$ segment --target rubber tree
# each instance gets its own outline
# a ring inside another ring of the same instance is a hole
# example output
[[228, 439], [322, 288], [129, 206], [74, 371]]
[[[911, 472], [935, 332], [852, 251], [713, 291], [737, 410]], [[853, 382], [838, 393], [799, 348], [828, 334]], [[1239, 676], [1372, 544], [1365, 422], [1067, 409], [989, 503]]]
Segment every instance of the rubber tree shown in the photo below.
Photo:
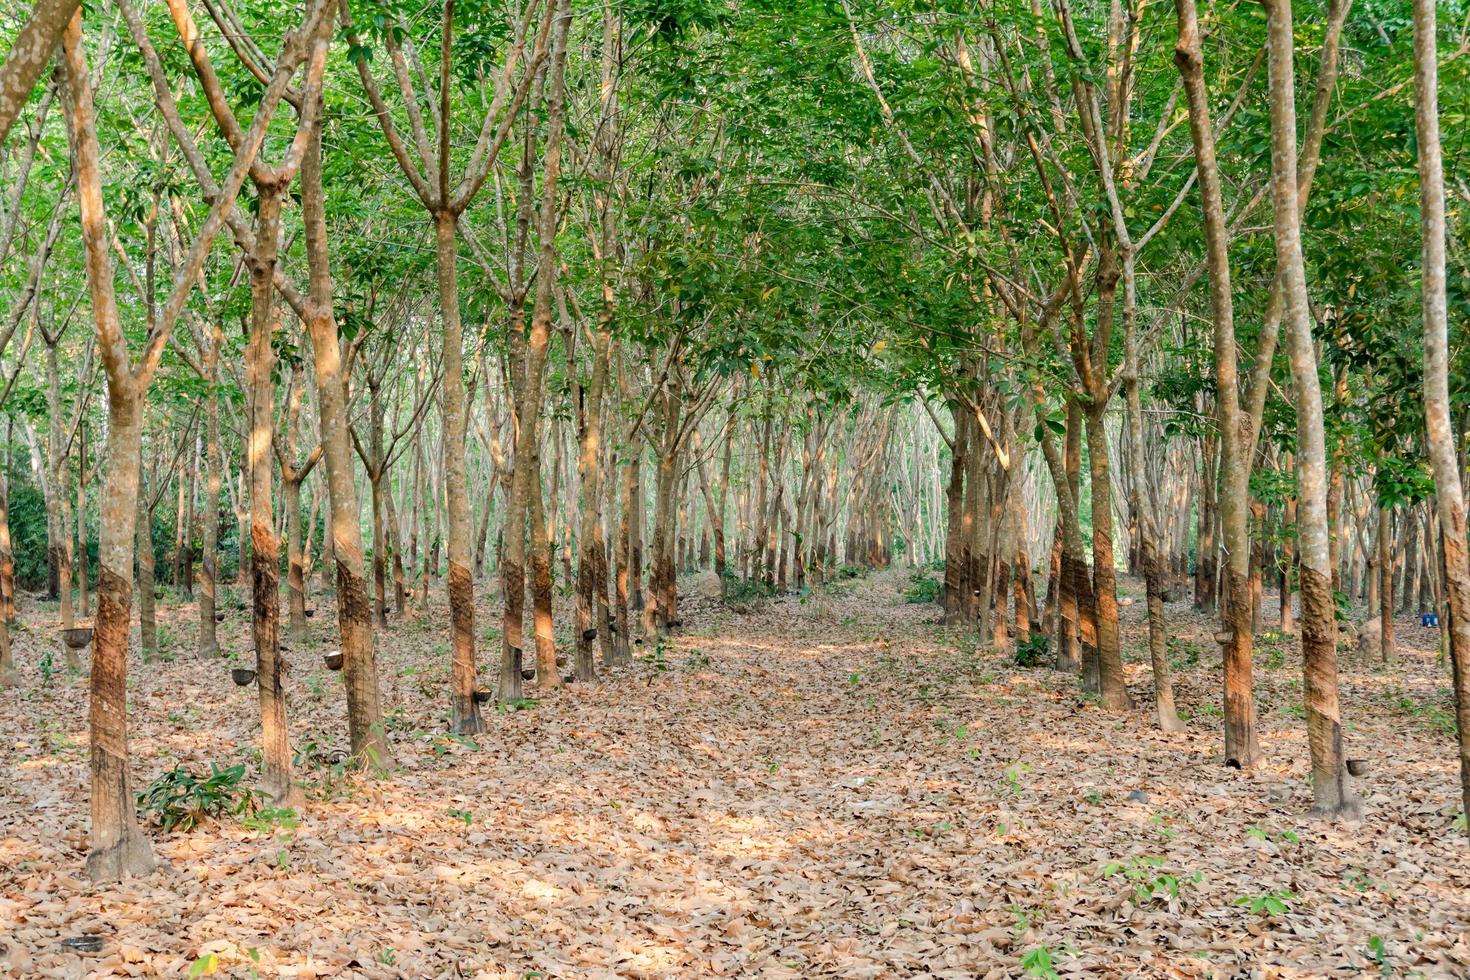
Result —
[[[300, 107], [297, 126], [278, 163], [271, 164], [257, 153], [248, 173], [256, 192], [256, 224], [253, 244], [244, 254], [249, 273], [251, 304], [246, 350], [247, 434], [244, 465], [248, 478], [252, 627], [257, 667], [256, 679], [262, 724], [262, 775], [264, 790], [281, 805], [300, 802], [300, 790], [293, 784], [282, 658], [279, 589], [280, 544], [274, 515], [275, 357], [272, 341], [280, 326], [275, 282], [282, 234], [280, 211], [300, 168], [319, 107], [334, 5], [320, 0], [308, 8], [306, 26], [288, 42], [297, 50], [306, 49], [306, 71], [301, 90], [290, 95]], [[237, 150], [245, 137], [184, 0], [167, 0], [168, 8], [223, 140]]]
[[1438, 43], [1435, 0], [1413, 0], [1415, 111], [1421, 230], [1421, 306], [1423, 326], [1424, 399], [1426, 420], [1426, 445], [1436, 486], [1450, 646], [1456, 704], [1462, 811], [1470, 814], [1470, 555], [1467, 551], [1467, 521], [1449, 394], [1448, 296], [1446, 274], [1446, 204], [1438, 103]]
[[[474, 696], [477, 688], [472, 563], [472, 529], [466, 461], [467, 421], [463, 331], [457, 270], [459, 218], [476, 197], [495, 162], [543, 58], [552, 5], [546, 2], [539, 35], [531, 35], [538, 3], [527, 3], [511, 38], [471, 155], [459, 180], [451, 181], [454, 121], [452, 105], [455, 1], [443, 0], [437, 90], [420, 92], [407, 62], [413, 56], [410, 35], [395, 22], [382, 34], [412, 136], [406, 144], [372, 73], [369, 59], [344, 5], [344, 18], [359, 77], [393, 157], [427, 214], [435, 234], [437, 275], [443, 331], [443, 378], [441, 390], [446, 497], [451, 654], [450, 729], [465, 735], [484, 729]], [[432, 106], [437, 129], [435, 146], [420, 109], [421, 100]], [[535, 45], [520, 81], [511, 84], [529, 43]]]
[[87, 872], [93, 880], [108, 881], [153, 870], [156, 860], [138, 824], [131, 787], [127, 740], [127, 657], [144, 398], [174, 327], [204, 263], [205, 257], [233, 205], [300, 57], [288, 47], [282, 65], [262, 94], [254, 119], [196, 235], [176, 270], [168, 298], [135, 363], [122, 325], [115, 289], [108, 222], [102, 191], [101, 159], [93, 94], [82, 44], [82, 18], [78, 12], [67, 26], [62, 45], [68, 128], [77, 181], [87, 279], [99, 354], [107, 381], [109, 465], [101, 501], [98, 592], [90, 684], [89, 728], [90, 732], [91, 818]]
[[1293, 377], [1297, 421], [1298, 533], [1301, 560], [1302, 632], [1306, 707], [1315, 812], [1326, 817], [1357, 816], [1360, 807], [1347, 781], [1338, 695], [1336, 663], [1337, 625], [1329, 555], [1330, 537], [1327, 508], [1327, 465], [1322, 399], [1301, 241], [1301, 216], [1298, 200], [1297, 146], [1292, 9], [1288, 0], [1267, 0], [1272, 166], [1271, 193], [1278, 276], [1281, 286], [1286, 347]]

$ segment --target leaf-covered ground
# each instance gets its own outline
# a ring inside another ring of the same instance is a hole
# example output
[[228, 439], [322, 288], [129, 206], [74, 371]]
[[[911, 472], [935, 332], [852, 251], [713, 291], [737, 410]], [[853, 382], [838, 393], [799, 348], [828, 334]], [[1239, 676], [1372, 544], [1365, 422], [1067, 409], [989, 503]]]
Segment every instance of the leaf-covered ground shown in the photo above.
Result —
[[[399, 767], [390, 778], [346, 775], [332, 764], [345, 736], [339, 679], [319, 666], [322, 645], [292, 649], [291, 719], [311, 800], [297, 822], [222, 818], [185, 833], [150, 831], [163, 871], [119, 886], [95, 887], [83, 878], [87, 778], [84, 680], [59, 669], [48, 687], [37, 662], [55, 611], [31, 601], [22, 607], [33, 628], [18, 641], [23, 685], [0, 694], [0, 968], [16, 976], [168, 975], [429, 977], [768, 976], [1247, 976], [1470, 975], [1470, 859], [1454, 823], [1459, 811], [1446, 670], [1434, 653], [1435, 633], [1404, 621], [1399, 662], [1388, 669], [1343, 657], [1349, 756], [1370, 759], [1364, 823], [1337, 827], [1303, 818], [1309, 802], [1297, 648], [1268, 632], [1258, 652], [1261, 729], [1269, 765], [1247, 774], [1220, 765], [1217, 652], [1204, 619], [1175, 606], [1172, 651], [1191, 730], [1169, 737], [1154, 731], [1149, 714], [1109, 715], [1079, 698], [1074, 680], [1043, 668], [1024, 669], [936, 626], [934, 606], [905, 604], [900, 572], [849, 581], [813, 598], [772, 600], [742, 614], [721, 608], [705, 579], [688, 581], [681, 634], [595, 687], [573, 687], [491, 715], [489, 732], [471, 741], [443, 736], [448, 652], [442, 616], [394, 625], [379, 641], [381, 679]], [[198, 769], [251, 761], [258, 730], [253, 690], [232, 685], [226, 663], [195, 660], [189, 607], [168, 601], [163, 616], [174, 660], [133, 667], [131, 731], [137, 787], [179, 763]], [[1149, 701], [1137, 603], [1126, 608], [1132, 693]], [[82, 934], [101, 937], [101, 952], [78, 954], [59, 943]], [[247, 624], [236, 610], [225, 627], [243, 659]], [[325, 640], [333, 618], [324, 602], [311, 626]]]

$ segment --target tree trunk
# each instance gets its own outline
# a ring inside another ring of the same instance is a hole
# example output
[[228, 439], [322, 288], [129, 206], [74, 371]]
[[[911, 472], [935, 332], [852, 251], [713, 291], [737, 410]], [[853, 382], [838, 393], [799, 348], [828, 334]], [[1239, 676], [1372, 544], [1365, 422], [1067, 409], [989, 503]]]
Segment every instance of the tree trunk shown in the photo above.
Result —
[[463, 734], [476, 734], [484, 728], [474, 696], [477, 687], [474, 624], [474, 591], [471, 567], [472, 526], [470, 518], [466, 461], [466, 413], [463, 362], [463, 334], [457, 282], [457, 215], [446, 208], [434, 216], [439, 294], [443, 328], [443, 369], [441, 392], [444, 421], [444, 470], [447, 502], [446, 526], [452, 669], [450, 700], [450, 730]]
[[[17, 684], [19, 679], [15, 669], [10, 631], [10, 625], [14, 612], [14, 555], [9, 516], [9, 454], [8, 449], [0, 459], [0, 689]], [[7, 417], [7, 443], [12, 420]]]
[[[578, 681], [590, 682], [596, 679], [592, 642], [599, 639], [604, 665], [610, 665], [614, 658], [608, 621], [606, 549], [602, 534], [601, 456], [602, 452], [602, 403], [608, 375], [611, 334], [616, 298], [612, 252], [614, 225], [609, 186], [600, 195], [602, 288], [596, 331], [591, 340], [593, 369], [578, 406], [578, 444], [579, 513], [576, 623], [577, 635], [575, 671]], [[613, 12], [610, 7], [604, 10], [603, 77], [603, 100], [611, 99]], [[605, 181], [611, 181], [613, 167], [611, 149], [600, 141]], [[602, 126], [612, 125], [605, 100]]]
[[127, 738], [127, 661], [130, 629], [131, 577], [139, 487], [142, 403], [118, 317], [103, 200], [93, 100], [82, 46], [81, 15], [72, 17], [65, 31], [62, 60], [70, 110], [68, 116], [92, 309], [106, 370], [108, 393], [108, 463], [100, 519], [98, 611], [95, 622], [89, 703], [89, 761], [91, 784], [88, 876], [97, 882], [150, 873], [156, 862], [138, 824], [130, 777]]
[[1435, 0], [1413, 0], [1416, 103], [1415, 107], [1421, 210], [1421, 279], [1427, 448], [1435, 481], [1441, 533], [1442, 563], [1455, 696], [1463, 813], [1470, 814], [1470, 556], [1467, 552], [1466, 514], [1455, 437], [1450, 414], [1447, 290], [1445, 267], [1446, 212], [1438, 104], [1438, 48]]
[[147, 489], [141, 478], [141, 463], [140, 459], [140, 476], [135, 523], [137, 536], [137, 580], [139, 592], [139, 621], [141, 656], [144, 663], [151, 662], [159, 653], [157, 634], [156, 603], [154, 592], [156, 583], [154, 544], [152, 537], [152, 512], [147, 503]]
[[335, 566], [339, 625], [341, 633], [352, 752], [358, 764], [386, 770], [394, 764], [381, 715], [369, 597], [365, 574], [358, 505], [353, 479], [353, 468], [340, 337], [334, 315], [321, 169], [320, 122], [310, 138], [301, 172], [302, 206], [310, 280], [310, 293], [306, 326], [312, 342], [318, 395], [319, 426], [330, 496], [332, 553]]
[[1330, 559], [1330, 533], [1327, 510], [1327, 465], [1322, 400], [1301, 245], [1298, 203], [1296, 114], [1294, 98], [1293, 38], [1292, 11], [1287, 0], [1267, 0], [1272, 155], [1272, 195], [1276, 252], [1283, 295], [1283, 318], [1296, 400], [1298, 439], [1299, 534], [1301, 558], [1302, 636], [1307, 717], [1315, 812], [1324, 816], [1357, 816], [1359, 805], [1346, 780], [1337, 687], [1336, 650], [1337, 631]]
[[[280, 213], [285, 184], [257, 184], [258, 201], [255, 252], [247, 257], [250, 268], [252, 305], [246, 367], [249, 430], [248, 437], [252, 629], [256, 658], [257, 683], [262, 732], [262, 789], [280, 806], [300, 805], [303, 796], [292, 784], [292, 760], [280, 648], [279, 544], [275, 529], [273, 494], [274, 389], [272, 336], [277, 325], [273, 285], [280, 234]], [[294, 517], [299, 523], [299, 503]]]
[[1395, 613], [1391, 553], [1391, 509], [1380, 506], [1378, 515], [1377, 542], [1379, 582], [1379, 607], [1381, 654], [1382, 662], [1387, 663], [1394, 658], [1394, 636], [1393, 621]]
[[1137, 518], [1141, 569], [1145, 580], [1149, 631], [1148, 639], [1156, 699], [1156, 720], [1161, 730], [1168, 732], [1183, 731], [1185, 726], [1178, 716], [1175, 704], [1172, 676], [1167, 649], [1167, 629], [1164, 616], [1164, 570], [1159, 554], [1153, 501], [1145, 473], [1142, 408], [1138, 382], [1138, 355], [1134, 326], [1130, 321], [1125, 338], [1128, 353], [1123, 375], [1127, 413], [1128, 452], [1133, 476], [1133, 511]]
[[[91, 792], [91, 823], [86, 873], [96, 882], [150, 873], [156, 867], [150, 844], [138, 825], [130, 774], [127, 741], [127, 659], [130, 629], [131, 573], [139, 498], [142, 404], [131, 382], [120, 383], [109, 374], [108, 464], [103, 494], [99, 552], [98, 607], [94, 630], [89, 709]], [[96, 208], [101, 208], [100, 186], [96, 185]], [[73, 77], [82, 73], [73, 67]], [[84, 198], [91, 188], [82, 189]]]
[[301, 495], [301, 480], [282, 480], [282, 489], [285, 500], [288, 559], [289, 633], [294, 641], [300, 642], [306, 639], [308, 630], [305, 612], [305, 590], [306, 578], [305, 559], [302, 536]]
[[1085, 412], [1088, 441], [1092, 498], [1094, 595], [1096, 604], [1097, 646], [1101, 700], [1104, 707], [1115, 710], [1126, 710], [1132, 707], [1122, 667], [1113, 545], [1114, 541], [1112, 490], [1108, 456], [1109, 450], [1103, 421], [1105, 405]]
[[16, 35], [0, 69], [0, 143], [4, 142], [12, 125], [29, 100], [36, 81], [49, 63], [64, 31], [80, 7], [80, 0], [37, 0], [29, 16]]
[[[1224, 668], [1225, 764], [1252, 770], [1265, 759], [1257, 740], [1253, 680], [1253, 630], [1248, 586], [1250, 546], [1246, 495], [1249, 464], [1246, 430], [1250, 421], [1241, 413], [1228, 242], [1214, 132], [1204, 77], [1202, 49], [1195, 0], [1176, 0], [1178, 31], [1175, 58], [1186, 92], [1199, 182], [1206, 244], [1213, 325], [1217, 409], [1221, 424], [1221, 525], [1227, 551], [1226, 597], [1222, 651]], [[1206, 468], [1200, 497], [1207, 500], [1215, 484]], [[1201, 534], [1199, 563], [1204, 568], [1206, 544]], [[1197, 605], [1202, 597], [1197, 589]]]
[[77, 473], [77, 499], [74, 523], [76, 532], [76, 559], [78, 594], [78, 611], [83, 618], [89, 617], [89, 580], [87, 526], [86, 518], [87, 510], [86, 488], [87, 482], [87, 444], [85, 420], [80, 420], [77, 429], [78, 462]]
[[553, 629], [553, 611], [552, 538], [544, 503], [539, 442], [531, 446], [528, 523], [531, 541], [531, 588], [533, 631], [536, 655], [538, 685], [547, 688], [559, 687], [562, 683]]
[[[381, 470], [375, 468], [369, 474], [372, 521], [373, 556], [372, 560], [373, 580], [373, 623], [380, 628], [386, 627], [386, 587], [387, 565], [386, 553], [388, 549], [384, 524], [383, 484], [384, 476]], [[381, 452], [375, 455], [375, 467], [381, 466]]]
[[401, 530], [389, 477], [389, 486], [385, 495], [385, 515], [387, 536], [392, 559], [392, 577], [394, 589], [394, 600], [395, 618], [401, 621], [406, 618], [408, 590], [403, 557]]
[[205, 445], [206, 463], [205, 496], [201, 530], [202, 548], [199, 576], [199, 635], [198, 652], [201, 657], [213, 657], [219, 654], [216, 625], [216, 602], [218, 578], [218, 546], [220, 493], [222, 488], [223, 474], [219, 424], [218, 360], [223, 340], [222, 327], [217, 323], [212, 326], [213, 339], [206, 355], [206, 382], [208, 386], [205, 404]]

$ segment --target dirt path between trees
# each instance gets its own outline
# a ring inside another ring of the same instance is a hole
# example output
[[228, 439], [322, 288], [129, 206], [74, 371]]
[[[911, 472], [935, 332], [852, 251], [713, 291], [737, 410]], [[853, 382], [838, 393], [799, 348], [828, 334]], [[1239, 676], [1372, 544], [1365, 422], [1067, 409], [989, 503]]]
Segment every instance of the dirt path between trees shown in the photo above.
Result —
[[[291, 722], [312, 801], [297, 820], [215, 820], [187, 833], [150, 830], [166, 869], [147, 879], [99, 889], [81, 878], [86, 821], [85, 684], [59, 672], [47, 687], [38, 665], [40, 628], [21, 639], [22, 687], [0, 693], [0, 969], [15, 976], [184, 975], [197, 960], [221, 976], [793, 976], [1131, 976], [1470, 975], [1470, 863], [1458, 833], [1453, 744], [1442, 717], [1449, 677], [1431, 649], [1411, 649], [1389, 670], [1345, 660], [1345, 715], [1354, 755], [1368, 758], [1367, 819], [1360, 827], [1320, 825], [1301, 816], [1310, 804], [1296, 643], [1267, 635], [1258, 654], [1265, 770], [1239, 774], [1219, 765], [1217, 659], [1205, 622], [1180, 606], [1173, 652], [1191, 730], [1176, 737], [1153, 732], [1148, 714], [1109, 715], [1079, 699], [1074, 681], [1045, 669], [1026, 669], [938, 628], [934, 607], [905, 604], [900, 572], [843, 582], [830, 594], [770, 601], [743, 615], [723, 608], [691, 579], [681, 634], [597, 687], [575, 687], [490, 715], [490, 731], [472, 741], [444, 736], [448, 642], [441, 625], [397, 623], [379, 641], [382, 686], [401, 770], [388, 778], [343, 775], [334, 764], [346, 736], [338, 677], [319, 667], [322, 645], [292, 650]], [[133, 669], [131, 734], [137, 787], [179, 763], [200, 771], [250, 760], [258, 730], [252, 689], [233, 687], [226, 664], [180, 656]], [[1127, 613], [1130, 686], [1146, 702], [1149, 682], [1135, 605]], [[191, 606], [168, 609], [173, 649], [192, 650]], [[59, 942], [85, 933], [102, 938], [102, 952], [75, 954]], [[1433, 633], [1404, 626], [1402, 644], [1432, 643]], [[246, 621], [225, 624], [243, 656]], [[324, 603], [312, 623], [323, 635], [333, 620]]]

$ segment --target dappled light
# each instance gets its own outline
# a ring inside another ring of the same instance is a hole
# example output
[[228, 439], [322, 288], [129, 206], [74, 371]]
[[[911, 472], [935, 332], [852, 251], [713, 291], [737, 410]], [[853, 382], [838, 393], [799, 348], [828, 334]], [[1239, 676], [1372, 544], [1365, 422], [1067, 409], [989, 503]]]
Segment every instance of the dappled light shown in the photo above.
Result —
[[1469, 15], [1465, 0], [1324, 0], [1322, 4], [1035, 0], [17, 0], [0, 13], [0, 975], [20, 977], [655, 978], [1470, 977], [1470, 342]]
[[[520, 711], [492, 712], [485, 735], [449, 740], [435, 723], [439, 695], [403, 686], [386, 699], [399, 771], [380, 777], [303, 763], [307, 809], [286, 825], [221, 816], [187, 833], [150, 831], [165, 869], [117, 887], [87, 885], [73, 877], [85, 827], [84, 746], [58, 733], [75, 728], [77, 677], [6, 698], [4, 812], [35, 815], [10, 824], [0, 854], [9, 882], [3, 920], [20, 972], [90, 968], [149, 976], [174, 973], [212, 952], [224, 970], [381, 976], [486, 975], [845, 973], [1011, 970], [1029, 950], [1048, 946], [1082, 969], [1110, 972], [1132, 964], [1205, 963], [1218, 970], [1320, 964], [1324, 942], [1348, 963], [1366, 963], [1371, 937], [1452, 973], [1470, 906], [1444, 809], [1456, 779], [1449, 745], [1406, 723], [1375, 671], [1343, 673], [1354, 737], [1376, 766], [1365, 784], [1375, 833], [1367, 836], [1309, 820], [1302, 739], [1293, 719], [1268, 710], [1261, 725], [1271, 761], [1255, 774], [1225, 770], [1207, 717], [1178, 737], [1152, 731], [1144, 715], [1111, 716], [1075, 701], [1071, 679], [1048, 669], [1017, 670], [1006, 657], [966, 647], [900, 594], [905, 576], [884, 572], [830, 602], [842, 613], [836, 626], [790, 598], [733, 618], [716, 603], [690, 601], [683, 632], [666, 645], [662, 666], [648, 655], [594, 687], [572, 686]], [[135, 733], [142, 781], [179, 762], [196, 766], [246, 752], [259, 722], [216, 663], [181, 658], [137, 668]], [[331, 690], [298, 681], [289, 693], [294, 744], [310, 752], [341, 723]], [[409, 622], [389, 628], [380, 655], [384, 674], [410, 678], [437, 670], [436, 639]], [[1179, 896], [1139, 901], [1125, 870], [1151, 863], [1182, 881]], [[1434, 659], [1405, 653], [1390, 689], [1434, 691]], [[1177, 673], [1182, 708], [1210, 706], [1214, 682], [1203, 668]], [[1290, 911], [1266, 929], [1236, 900], [1288, 891]], [[35, 743], [10, 706], [43, 707], [52, 743]], [[85, 961], [55, 945], [77, 932], [103, 936], [104, 953]], [[1262, 671], [1262, 688], [1292, 689], [1293, 665]], [[1209, 625], [1176, 608], [1181, 638], [1201, 637]], [[168, 716], [183, 709], [209, 721], [178, 731]], [[288, 656], [306, 671], [317, 636]], [[1147, 632], [1139, 616], [1125, 615], [1127, 637]], [[152, 696], [171, 689], [195, 692], [185, 701]], [[868, 638], [878, 627], [893, 635], [882, 647]], [[782, 636], [820, 633], [820, 644]]]

